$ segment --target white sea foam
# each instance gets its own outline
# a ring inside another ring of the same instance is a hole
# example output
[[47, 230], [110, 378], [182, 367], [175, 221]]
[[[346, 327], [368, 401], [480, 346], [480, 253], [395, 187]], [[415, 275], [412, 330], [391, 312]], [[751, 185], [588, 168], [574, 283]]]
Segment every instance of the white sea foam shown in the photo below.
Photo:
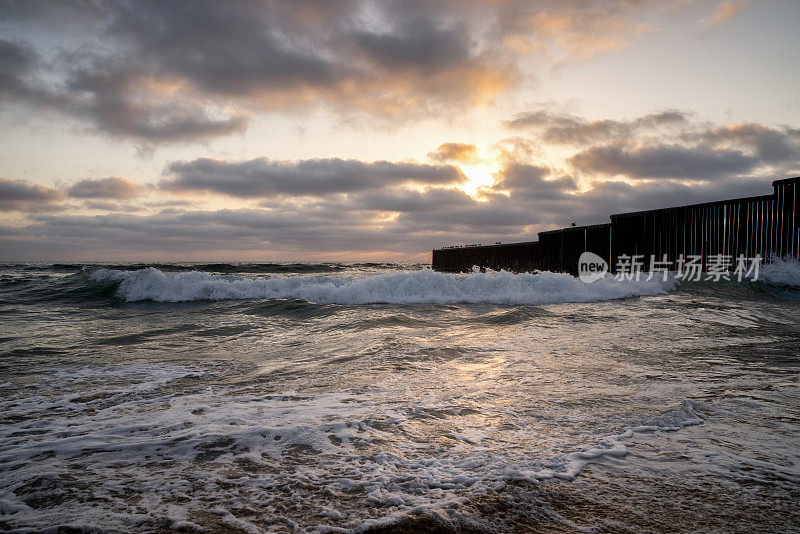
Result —
[[779, 260], [763, 265], [758, 279], [774, 284], [786, 286], [800, 287], [800, 262], [792, 258], [787, 258], [783, 260]]
[[176, 302], [202, 300], [297, 298], [317, 303], [354, 304], [387, 303], [408, 304], [484, 303], [534, 305], [567, 302], [591, 302], [663, 293], [675, 287], [673, 281], [664, 282], [660, 280], [619, 281], [609, 277], [588, 285], [567, 274], [546, 272], [513, 274], [505, 271], [461, 274], [444, 274], [427, 269], [357, 277], [305, 276], [273, 276], [266, 278], [251, 278], [210, 274], [203, 272], [166, 273], [154, 268], [135, 271], [98, 270], [89, 275], [96, 281], [114, 280], [120, 282], [117, 295], [129, 301], [151, 300], [162, 302]]
[[[622, 457], [627, 453], [625, 441], [635, 433], [677, 429], [702, 422], [688, 399], [678, 408], [614, 436], [587, 438], [583, 447], [548, 458], [496, 446], [495, 437], [471, 435], [475, 442], [435, 447], [414, 435], [413, 428], [429, 419], [413, 407], [387, 403], [382, 388], [303, 395], [293, 392], [251, 395], [215, 387], [175, 396], [172, 391], [149, 391], [147, 396], [119, 397], [109, 404], [103, 394], [117, 393], [116, 380], [130, 380], [133, 386], [166, 382], [197, 374], [195, 370], [160, 364], [89, 368], [53, 373], [36, 395], [0, 402], [0, 407], [16, 421], [0, 429], [0, 512], [13, 515], [14, 524], [44, 524], [74, 521], [136, 529], [161, 525], [165, 530], [201, 528], [193, 522], [199, 510], [210, 510], [221, 522], [248, 531], [264, 531], [263, 525], [230, 513], [245, 501], [274, 511], [288, 504], [327, 516], [332, 523], [355, 526], [354, 531], [391, 523], [413, 511], [445, 515], [457, 510], [464, 496], [478, 496], [515, 482], [575, 478], [587, 464], [605, 457]], [[82, 486], [58, 479], [65, 461], [81, 473]], [[80, 398], [61, 389], [92, 386], [91, 396]], [[39, 507], [39, 498], [65, 499], [60, 507]], [[267, 531], [281, 525], [281, 515], [275, 513]], [[348, 499], [369, 505], [348, 506]], [[448, 423], [466, 425], [458, 416]], [[103, 376], [110, 385], [95, 384]], [[119, 496], [136, 499], [133, 505]], [[439, 427], [449, 422], [435, 418]]]

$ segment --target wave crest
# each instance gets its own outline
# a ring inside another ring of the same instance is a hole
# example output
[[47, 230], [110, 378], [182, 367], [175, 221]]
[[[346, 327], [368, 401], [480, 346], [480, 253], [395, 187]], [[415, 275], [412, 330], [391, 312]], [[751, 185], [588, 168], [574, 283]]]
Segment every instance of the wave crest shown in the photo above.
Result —
[[275, 276], [256, 278], [212, 274], [199, 271], [168, 273], [153, 268], [135, 271], [97, 270], [89, 275], [96, 282], [115, 281], [119, 283], [116, 294], [128, 301], [180, 302], [202, 300], [278, 299], [295, 298], [317, 303], [346, 305], [386, 303], [409, 304], [440, 304], [473, 303], [535, 305], [565, 302], [590, 302], [639, 296], [661, 294], [674, 288], [674, 281], [618, 281], [608, 277], [588, 285], [567, 274], [546, 272], [513, 274], [505, 271], [461, 274], [445, 274], [426, 269], [356, 277], [310, 276]]
[[800, 287], [800, 261], [793, 258], [784, 258], [786, 259], [777, 260], [766, 264], [761, 267], [760, 280], [772, 284], [791, 287]]

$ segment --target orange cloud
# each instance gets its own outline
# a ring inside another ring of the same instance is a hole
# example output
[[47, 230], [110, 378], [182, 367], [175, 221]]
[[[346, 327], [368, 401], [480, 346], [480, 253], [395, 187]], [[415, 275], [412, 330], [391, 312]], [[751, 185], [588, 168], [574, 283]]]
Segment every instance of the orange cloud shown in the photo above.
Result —
[[555, 11], [537, 11], [522, 17], [513, 26], [515, 30], [504, 37], [503, 43], [510, 52], [524, 55], [543, 54], [556, 63], [571, 61], [586, 61], [604, 53], [612, 52], [623, 48], [636, 38], [657, 30], [646, 23], [641, 22], [628, 11], [615, 9], [566, 9]]
[[440, 162], [454, 162], [466, 164], [473, 164], [479, 161], [475, 144], [469, 144], [453, 142], [448, 142], [440, 145], [435, 152], [432, 152], [428, 155], [432, 160]]
[[727, 0], [717, 4], [715, 11], [711, 16], [702, 21], [707, 27], [714, 28], [730, 20], [740, 13], [747, 5], [749, 0], [743, 0], [737, 1]]

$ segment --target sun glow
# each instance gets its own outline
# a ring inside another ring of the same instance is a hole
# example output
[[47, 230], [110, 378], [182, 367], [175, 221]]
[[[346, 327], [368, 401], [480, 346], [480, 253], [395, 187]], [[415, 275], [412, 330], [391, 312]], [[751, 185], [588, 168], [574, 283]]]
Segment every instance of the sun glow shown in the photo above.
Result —
[[491, 187], [495, 182], [495, 176], [500, 171], [500, 167], [499, 163], [493, 162], [483, 162], [473, 165], [460, 164], [459, 167], [468, 180], [459, 188], [472, 197], [476, 197], [479, 189], [483, 187]]

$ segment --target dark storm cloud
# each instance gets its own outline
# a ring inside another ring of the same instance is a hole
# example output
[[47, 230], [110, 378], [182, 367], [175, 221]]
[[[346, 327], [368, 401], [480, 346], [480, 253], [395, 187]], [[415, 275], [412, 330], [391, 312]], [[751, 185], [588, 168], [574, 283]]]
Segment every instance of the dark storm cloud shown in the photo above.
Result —
[[747, 123], [717, 127], [713, 127], [698, 131], [685, 133], [684, 137], [687, 142], [700, 142], [715, 146], [740, 146], [749, 148], [765, 163], [778, 163], [786, 161], [797, 162], [800, 158], [800, 129], [791, 128], [786, 126], [772, 128], [756, 123]]
[[117, 65], [99, 60], [89, 66], [74, 70], [66, 81], [66, 87], [50, 97], [51, 102], [65, 112], [89, 120], [97, 129], [114, 135], [149, 141], [187, 141], [219, 136], [243, 131], [249, 122], [245, 114], [233, 112], [221, 117], [214, 117], [203, 99], [193, 94], [174, 94], [172, 86], [176, 81], [149, 71], [146, 66], [138, 64]]
[[[422, 253], [433, 247], [456, 243], [476, 243], [509, 242], [536, 238], [536, 232], [568, 225], [572, 220], [582, 224], [606, 222], [611, 213], [766, 193], [770, 190], [769, 180], [736, 180], [730, 179], [690, 186], [662, 181], [635, 186], [622, 182], [595, 182], [587, 192], [577, 193], [567, 186], [553, 187], [548, 198], [516, 198], [498, 195], [487, 202], [478, 202], [457, 191], [435, 188], [422, 192], [392, 188], [342, 197], [335, 195], [321, 198], [310, 204], [292, 201], [282, 202], [280, 209], [248, 209], [205, 211], [166, 210], [158, 214], [142, 215], [119, 213], [97, 216], [35, 216], [25, 227], [0, 229], [0, 248], [19, 251], [34, 250], [34, 244], [45, 242], [54, 249], [75, 252], [124, 250], [128, 252], [177, 254], [210, 251], [316, 251], [321, 253], [344, 251], [362, 252], [385, 251]], [[383, 212], [394, 212], [396, 217], [386, 218]]]
[[159, 78], [134, 60], [121, 66], [107, 60], [95, 59], [88, 65], [75, 67], [68, 72], [59, 86], [43, 80], [41, 69], [36, 68], [41, 62], [31, 51], [7, 41], [0, 41], [0, 95], [46, 109], [54, 109], [89, 122], [97, 130], [117, 136], [133, 138], [142, 141], [160, 141], [195, 140], [243, 131], [249, 121], [243, 113], [230, 113], [220, 119], [211, 115], [206, 102], [197, 96], [184, 94], [179, 96], [170, 93], [169, 86], [173, 80]]
[[633, 185], [623, 182], [593, 182], [587, 191], [577, 192], [570, 177], [547, 175], [544, 168], [519, 164], [507, 170], [504, 186], [510, 186], [511, 196], [490, 192], [482, 203], [457, 190], [437, 187], [416, 191], [397, 186], [348, 194], [324, 194], [310, 200], [290, 197], [260, 209], [235, 209], [212, 211], [187, 211], [171, 208], [155, 214], [141, 215], [120, 212], [102, 215], [31, 216], [25, 226], [0, 228], [0, 247], [8, 257], [38, 250], [63, 251], [67, 255], [123, 251], [130, 254], [194, 254], [202, 252], [246, 251], [305, 252], [330, 253], [348, 251], [365, 254], [376, 251], [412, 254], [447, 244], [509, 242], [536, 239], [536, 232], [566, 226], [573, 221], [583, 224], [607, 222], [610, 214], [621, 212], [768, 193], [771, 189], [769, 179], [722, 179], [688, 185], [668, 180]]
[[385, 212], [410, 213], [418, 213], [453, 208], [466, 208], [476, 203], [470, 196], [459, 190], [454, 189], [432, 188], [423, 191], [400, 188], [386, 188], [380, 190], [365, 192], [349, 196], [346, 201], [335, 205], [337, 209], [345, 211], [358, 210], [367, 210]]
[[290, 210], [279, 212], [267, 210], [220, 210], [212, 212], [185, 212], [150, 215], [115, 214], [96, 216], [39, 217], [26, 227], [23, 236], [27, 238], [43, 238], [58, 242], [74, 243], [80, 249], [107, 249], [111, 245], [130, 251], [190, 252], [194, 253], [210, 250], [311, 250], [329, 251], [355, 249], [370, 250], [382, 240], [390, 242], [396, 239], [363, 224], [354, 224], [345, 218], [320, 217]]
[[[0, 44], [0, 90], [30, 104], [56, 109], [87, 121], [99, 131], [147, 142], [199, 140], [244, 131], [252, 111], [327, 104], [345, 109], [365, 109], [376, 114], [429, 109], [425, 101], [435, 93], [437, 99], [471, 92], [471, 83], [485, 87], [480, 78], [493, 76], [488, 70], [480, 72], [465, 33], [423, 16], [403, 21], [382, 16], [374, 31], [365, 31], [361, 16], [366, 8], [382, 14], [386, 7], [379, 3], [345, 1], [251, 2], [123, 1], [100, 4], [78, 2], [53, 5], [38, 3], [32, 6], [12, 2], [5, 24], [23, 28], [19, 35], [54, 34], [66, 52], [51, 62], [38, 62], [19, 45], [6, 40]], [[81, 13], [91, 22], [81, 22]]]
[[507, 205], [501, 202], [496, 203], [473, 203], [465, 209], [455, 207], [432, 210], [421, 213], [401, 213], [396, 220], [396, 225], [404, 232], [432, 235], [439, 233], [454, 235], [458, 236], [457, 241], [463, 241], [475, 235], [519, 235], [522, 230], [528, 226], [543, 222], [543, 215], [520, 205]]
[[532, 165], [523, 163], [511, 163], [501, 172], [501, 181], [495, 186], [499, 189], [510, 191], [517, 198], [535, 198], [543, 201], [563, 199], [567, 194], [577, 192], [577, 186], [573, 178], [567, 176], [551, 178], [552, 171], [548, 167]]
[[708, 147], [687, 147], [675, 145], [665, 145], [630, 148], [617, 145], [592, 147], [568, 158], [568, 162], [581, 172], [592, 174], [621, 175], [636, 179], [645, 178], [671, 178], [691, 180], [704, 180], [732, 174], [746, 173], [759, 165], [759, 157], [748, 155], [737, 149], [716, 149]]
[[690, 119], [690, 114], [677, 110], [668, 110], [664, 111], [648, 114], [633, 121], [634, 125], [639, 128], [678, 124], [686, 123]]
[[[262, 158], [237, 162], [204, 158], [170, 164], [159, 187], [162, 193], [197, 192], [205, 204], [219, 194], [260, 202], [259, 208], [200, 211], [184, 198], [149, 204], [110, 202], [133, 194], [137, 187], [112, 178], [77, 182], [68, 191], [71, 197], [97, 199], [82, 203], [83, 208], [113, 212], [103, 215], [42, 216], [34, 213], [57, 209], [67, 192], [19, 181], [1, 180], [2, 208], [27, 212], [16, 227], [1, 229], [0, 247], [17, 256], [37, 250], [104, 253], [110, 250], [149, 254], [187, 254], [206, 251], [271, 251], [305, 253], [372, 252], [419, 253], [444, 244], [508, 242], [536, 239], [536, 232], [567, 226], [571, 222], [586, 224], [607, 222], [609, 214], [770, 193], [770, 180], [786, 176], [798, 163], [800, 130], [756, 124], [716, 125], [690, 121], [688, 113], [662, 112], [613, 123], [614, 141], [598, 139], [566, 160], [571, 170], [537, 162], [537, 146], [542, 144], [534, 123], [565, 128], [596, 127], [604, 121], [588, 121], [577, 117], [551, 114], [529, 117], [530, 136], [505, 139], [498, 146], [504, 166], [496, 175], [496, 185], [481, 189], [479, 201], [451, 186], [465, 179], [456, 166], [336, 159], [274, 161]], [[475, 147], [467, 143], [444, 143], [429, 155], [432, 160], [462, 162], [475, 156]], [[637, 179], [635, 184], [620, 180], [607, 180], [615, 176]], [[148, 213], [149, 208], [165, 206], [161, 213]]]
[[506, 123], [510, 128], [524, 132], [540, 144], [576, 146], [581, 149], [565, 160], [580, 175], [613, 177], [620, 176], [635, 179], [672, 179], [701, 181], [735, 175], [747, 175], [759, 169], [772, 168], [778, 175], [800, 164], [800, 130], [786, 126], [774, 127], [753, 123], [718, 126], [705, 122], [693, 121], [690, 113], [674, 110], [661, 111], [625, 121], [603, 119], [588, 120], [572, 115], [542, 110], [536, 110], [518, 115]]
[[20, 97], [25, 95], [26, 89], [22, 76], [31, 68], [35, 61], [35, 57], [33, 52], [8, 40], [0, 39], [0, 96], [13, 97]]
[[106, 199], [130, 199], [140, 196], [144, 191], [144, 187], [133, 181], [120, 177], [111, 177], [100, 179], [88, 179], [82, 180], [76, 183], [67, 190], [69, 196], [77, 198]]
[[65, 195], [63, 191], [37, 184], [33, 184], [19, 180], [12, 180], [5, 178], [0, 178], [0, 210], [39, 211], [56, 208], [54, 202], [63, 199]]
[[[329, 206], [341, 213], [362, 212], [365, 219], [373, 218], [380, 220], [379, 213], [388, 212], [393, 213], [397, 216], [388, 223], [383, 223], [383, 228], [392, 228], [401, 233], [421, 233], [427, 235], [465, 231], [476, 233], [492, 232], [505, 234], [518, 232], [519, 228], [541, 221], [541, 213], [535, 213], [520, 203], [508, 202], [502, 197], [498, 197], [495, 202], [479, 202], [460, 190], [431, 187], [422, 192], [395, 187], [351, 195], [344, 200], [331, 202]], [[324, 200], [320, 207], [328, 203]]]
[[89, 200], [84, 202], [82, 207], [89, 210], [96, 210], [106, 212], [128, 212], [137, 211], [137, 209], [132, 206], [130, 206], [116, 202], [101, 200], [97, 201], [93, 200]]
[[[245, 94], [266, 89], [299, 89], [304, 87], [329, 85], [347, 73], [348, 65], [342, 58], [332, 58], [321, 39], [327, 32], [317, 33], [320, 23], [330, 23], [334, 29], [345, 20], [344, 2], [298, 2], [294, 7], [276, 2], [229, 2], [157, 1], [121, 3], [108, 28], [108, 35], [119, 35], [135, 49], [149, 57], [163, 70], [190, 80], [206, 90], [227, 95]], [[312, 26], [303, 28], [304, 22]]]
[[465, 177], [454, 167], [380, 161], [367, 163], [356, 160], [330, 159], [315, 159], [292, 162], [284, 161], [272, 161], [262, 158], [241, 162], [230, 162], [203, 158], [187, 162], [175, 162], [169, 165], [167, 172], [173, 176], [160, 183], [162, 189], [176, 191], [209, 191], [244, 198], [278, 195], [301, 196], [353, 192], [405, 183], [431, 185], [454, 184], [464, 181]]
[[391, 251], [403, 253], [418, 253], [449, 242], [471, 242], [475, 239], [487, 241], [498, 236], [506, 236], [510, 239], [521, 236], [519, 226], [530, 224], [536, 217], [529, 210], [519, 207], [510, 211], [506, 206], [480, 204], [470, 200], [460, 205], [440, 206], [415, 212], [401, 212], [395, 219], [387, 221], [370, 212], [368, 204], [351, 212], [329, 209], [324, 204], [311, 209], [304, 205], [285, 204], [281, 209], [199, 211], [181, 212], [166, 211], [152, 215], [141, 215], [118, 213], [96, 216], [83, 215], [36, 217], [22, 228], [0, 228], [0, 248], [16, 254], [44, 246], [51, 250], [64, 250], [73, 254], [117, 251], [170, 254], [210, 251], [234, 251], [321, 252], [354, 251], [358, 252]]
[[429, 18], [419, 18], [407, 19], [395, 30], [381, 33], [360, 31], [352, 33], [351, 37], [358, 50], [372, 62], [388, 69], [398, 69], [410, 68], [426, 70], [439, 69], [466, 64], [470, 61], [470, 40], [462, 28], [444, 28], [436, 27]]
[[515, 118], [505, 123], [513, 129], [524, 129], [537, 128], [541, 129], [541, 136], [544, 141], [551, 144], [584, 145], [599, 142], [607, 142], [629, 138], [640, 132], [652, 131], [663, 126], [680, 126], [687, 123], [688, 115], [675, 109], [646, 115], [631, 121], [621, 121], [606, 119], [590, 121], [572, 115], [555, 113], [539, 110], [530, 112], [518, 114]]
[[[63, 112], [86, 122], [96, 130], [140, 142], [195, 141], [244, 131], [251, 116], [265, 110], [293, 110], [323, 105], [344, 114], [365, 113], [369, 116], [407, 120], [490, 100], [521, 79], [519, 64], [535, 53], [525, 43], [554, 44], [562, 56], [583, 58], [606, 49], [602, 43], [610, 39], [619, 47], [634, 37], [641, 11], [664, 2], [600, 1], [589, 8], [581, 1], [544, 2], [467, 0], [438, 2], [351, 0], [330, 0], [202, 2], [184, 0], [95, 2], [75, 0], [68, 2], [5, 2], [0, 29], [8, 37], [0, 47], [0, 91], [35, 106]], [[20, 44], [29, 41], [31, 50]]]
[[506, 121], [507, 125], [513, 128], [535, 127], [555, 125], [570, 126], [579, 125], [585, 122], [580, 119], [570, 115], [553, 113], [543, 110], [536, 110], [528, 112], [518, 113], [513, 119]]

